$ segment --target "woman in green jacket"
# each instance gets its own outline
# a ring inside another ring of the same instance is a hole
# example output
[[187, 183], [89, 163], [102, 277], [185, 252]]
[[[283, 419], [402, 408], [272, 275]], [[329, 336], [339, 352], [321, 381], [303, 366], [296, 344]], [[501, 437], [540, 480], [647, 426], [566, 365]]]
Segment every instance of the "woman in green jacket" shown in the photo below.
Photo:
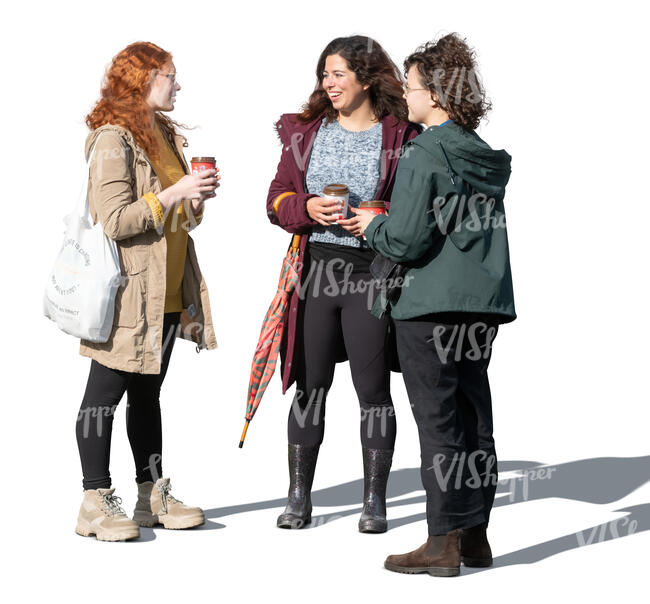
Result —
[[428, 541], [409, 554], [389, 556], [384, 565], [390, 570], [409, 573], [424, 572], [440, 576], [458, 575], [461, 559], [466, 566], [490, 566], [493, 560], [485, 532], [497, 485], [497, 470], [487, 369], [498, 324], [515, 320], [515, 314], [503, 199], [510, 172], [510, 157], [504, 150], [493, 150], [473, 131], [490, 107], [477, 75], [473, 51], [455, 33], [424, 45], [404, 61], [407, 81], [405, 89], [410, 121], [426, 124], [426, 130], [405, 145], [399, 164], [389, 215], [375, 216], [355, 209], [356, 217], [339, 222], [353, 234], [364, 234], [371, 248], [406, 271], [401, 289], [380, 297], [372, 311], [379, 316], [388, 310], [395, 321], [398, 351], [406, 387], [418, 427], [421, 449], [421, 476], [427, 496]]

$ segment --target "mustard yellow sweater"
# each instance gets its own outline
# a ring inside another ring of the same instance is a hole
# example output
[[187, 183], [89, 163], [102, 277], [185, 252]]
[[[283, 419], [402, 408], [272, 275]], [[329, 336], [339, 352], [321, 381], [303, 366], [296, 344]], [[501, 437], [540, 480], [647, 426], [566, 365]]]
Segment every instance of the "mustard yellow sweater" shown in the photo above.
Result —
[[[184, 204], [180, 204], [177, 209], [169, 210], [164, 225], [164, 231], [167, 244], [165, 313], [172, 312], [179, 312], [183, 311], [182, 292], [182, 284], [187, 248], [188, 230], [182, 226], [187, 223], [187, 217], [184, 210]], [[157, 124], [155, 130], [155, 136], [161, 156], [157, 160], [151, 159], [154, 169], [161, 182], [162, 188], [165, 189], [173, 185], [185, 175], [184, 168]]]

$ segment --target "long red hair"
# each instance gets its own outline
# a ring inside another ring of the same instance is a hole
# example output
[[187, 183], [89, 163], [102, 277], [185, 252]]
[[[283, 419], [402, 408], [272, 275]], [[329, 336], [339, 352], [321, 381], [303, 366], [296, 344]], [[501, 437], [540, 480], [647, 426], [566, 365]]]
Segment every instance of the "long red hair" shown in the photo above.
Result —
[[[146, 101], [154, 76], [154, 70], [161, 69], [172, 61], [172, 54], [152, 43], [139, 41], [131, 44], [117, 54], [108, 68], [103, 81], [100, 98], [85, 119], [87, 126], [92, 130], [108, 123], [119, 125], [129, 130], [134, 137], [138, 145], [142, 147], [150, 157], [160, 157], [154, 135], [151, 110]], [[187, 127], [156, 111], [153, 118], [171, 133], [177, 134], [176, 127], [183, 128]]]

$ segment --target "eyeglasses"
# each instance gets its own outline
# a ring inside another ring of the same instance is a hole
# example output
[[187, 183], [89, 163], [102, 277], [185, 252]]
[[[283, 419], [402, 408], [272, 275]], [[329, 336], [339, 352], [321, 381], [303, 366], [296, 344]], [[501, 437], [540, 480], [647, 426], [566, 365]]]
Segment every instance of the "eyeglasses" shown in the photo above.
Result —
[[409, 88], [409, 87], [406, 83], [403, 87], [404, 94], [407, 94], [413, 91], [424, 90], [430, 90], [427, 88]]
[[175, 84], [176, 82], [176, 77], [177, 73], [175, 72], [164, 73], [162, 72], [158, 72], [158, 75], [161, 75], [167, 77], [171, 79], [172, 84]]

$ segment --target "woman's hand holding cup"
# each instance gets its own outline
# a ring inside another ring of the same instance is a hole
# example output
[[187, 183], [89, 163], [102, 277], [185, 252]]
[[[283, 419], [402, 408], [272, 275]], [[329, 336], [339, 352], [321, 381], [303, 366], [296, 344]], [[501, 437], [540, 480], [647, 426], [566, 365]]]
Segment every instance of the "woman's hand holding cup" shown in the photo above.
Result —
[[340, 207], [341, 203], [340, 201], [328, 199], [321, 197], [310, 197], [306, 203], [306, 209], [309, 216], [318, 223], [324, 226], [328, 226], [335, 223], [337, 219], [337, 211]]
[[376, 217], [377, 213], [366, 209], [362, 209], [351, 207], [350, 210], [357, 216], [347, 219], [338, 221], [337, 223], [354, 236], [358, 237], [363, 236], [367, 227], [374, 218]]
[[219, 169], [215, 168], [183, 176], [179, 181], [164, 190], [157, 195], [159, 201], [164, 209], [176, 204], [185, 199], [202, 201], [210, 197], [214, 197], [216, 189], [219, 185], [220, 176], [218, 174]]

